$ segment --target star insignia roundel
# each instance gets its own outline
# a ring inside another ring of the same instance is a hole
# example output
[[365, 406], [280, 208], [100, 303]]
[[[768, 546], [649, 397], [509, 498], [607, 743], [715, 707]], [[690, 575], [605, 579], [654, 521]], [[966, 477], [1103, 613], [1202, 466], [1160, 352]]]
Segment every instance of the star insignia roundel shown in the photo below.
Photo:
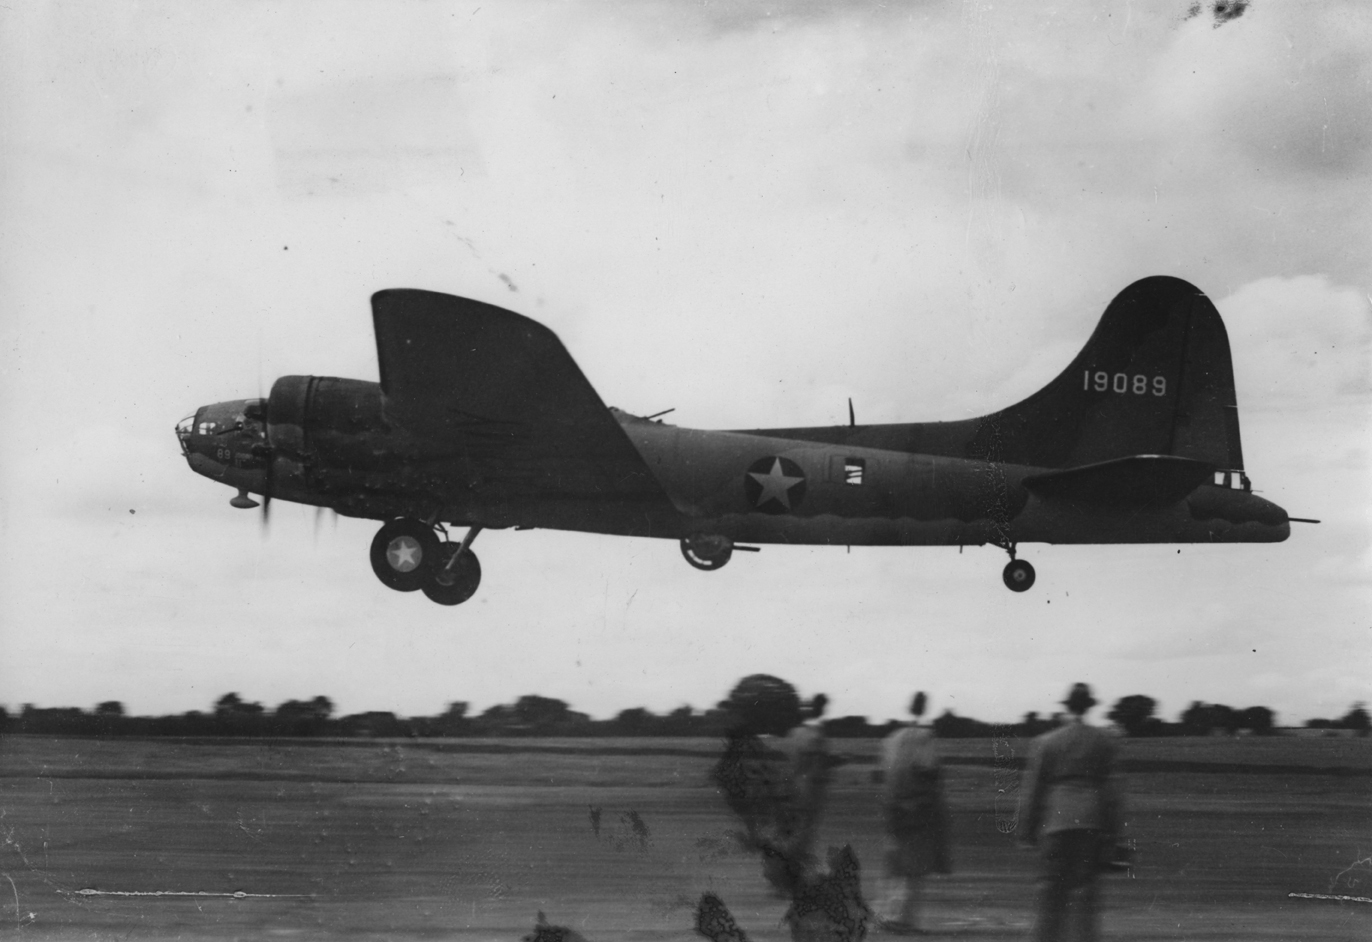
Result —
[[795, 510], [804, 498], [806, 487], [805, 474], [795, 462], [783, 457], [769, 456], [758, 460], [750, 466], [744, 476], [745, 496], [751, 506], [764, 513], [775, 514], [787, 513]]
[[390, 566], [398, 572], [407, 573], [412, 571], [420, 565], [423, 555], [421, 546], [414, 538], [407, 535], [402, 535], [391, 542], [387, 550], [387, 555]]

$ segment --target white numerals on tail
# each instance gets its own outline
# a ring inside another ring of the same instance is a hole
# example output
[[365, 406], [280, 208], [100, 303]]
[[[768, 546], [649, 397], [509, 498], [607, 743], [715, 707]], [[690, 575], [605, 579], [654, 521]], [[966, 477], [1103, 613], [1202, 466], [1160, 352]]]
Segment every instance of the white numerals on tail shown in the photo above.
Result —
[[1150, 378], [1143, 374], [1130, 375], [1122, 372], [1112, 374], [1102, 371], [1085, 370], [1083, 374], [1083, 391], [1111, 392], [1121, 394], [1145, 395], [1149, 393], [1161, 397], [1166, 395], [1166, 377], [1158, 375]]

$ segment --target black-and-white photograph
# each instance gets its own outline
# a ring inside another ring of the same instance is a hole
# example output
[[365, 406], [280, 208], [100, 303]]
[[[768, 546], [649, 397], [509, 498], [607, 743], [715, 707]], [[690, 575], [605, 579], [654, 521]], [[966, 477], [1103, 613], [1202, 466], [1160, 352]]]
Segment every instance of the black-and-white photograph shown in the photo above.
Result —
[[1098, 0], [1052, 5], [974, 0], [20, 1], [0, 9], [0, 536], [0, 933], [28, 940], [441, 939], [522, 942], [859, 942], [884, 939], [1343, 941], [1372, 935], [1372, 7], [1355, 0]]

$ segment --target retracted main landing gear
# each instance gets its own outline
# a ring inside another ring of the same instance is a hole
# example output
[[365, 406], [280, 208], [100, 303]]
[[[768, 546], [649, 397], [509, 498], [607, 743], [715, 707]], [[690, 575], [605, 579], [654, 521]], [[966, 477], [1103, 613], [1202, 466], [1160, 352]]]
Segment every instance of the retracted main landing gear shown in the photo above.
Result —
[[684, 538], [680, 541], [681, 553], [689, 564], [700, 570], [711, 571], [721, 568], [731, 559], [734, 548], [733, 540], [728, 537], [716, 534], [701, 534], [697, 533]]
[[704, 571], [712, 571], [722, 568], [731, 558], [735, 551], [756, 553], [760, 551], [760, 547], [740, 545], [736, 543], [729, 537], [717, 534], [703, 533], [695, 533], [680, 540], [681, 554], [691, 566]]
[[379, 529], [371, 545], [370, 558], [373, 570], [382, 583], [395, 590], [405, 592], [422, 590], [429, 599], [444, 605], [457, 605], [471, 598], [479, 585], [481, 577], [480, 563], [469, 546], [482, 527], [472, 527], [461, 543], [440, 542], [433, 525], [411, 518], [400, 518], [388, 522]]
[[1036, 576], [1033, 566], [1025, 560], [1017, 560], [1015, 545], [1010, 544], [1004, 547], [1010, 555], [1010, 561], [1003, 570], [1003, 580], [1006, 586], [1014, 592], [1025, 592], [1034, 584]]

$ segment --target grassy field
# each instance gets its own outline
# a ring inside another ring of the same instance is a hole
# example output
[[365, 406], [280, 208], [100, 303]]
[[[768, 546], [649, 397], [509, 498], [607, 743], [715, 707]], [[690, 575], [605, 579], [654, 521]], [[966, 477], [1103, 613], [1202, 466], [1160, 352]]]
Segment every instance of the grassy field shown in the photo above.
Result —
[[[518, 939], [531, 931], [537, 910], [591, 940], [690, 939], [693, 903], [707, 888], [720, 895], [754, 940], [784, 939], [783, 901], [768, 897], [756, 859], [740, 851], [729, 835], [734, 826], [707, 776], [720, 745], [712, 740], [491, 740], [298, 742], [124, 741], [9, 737], [0, 746], [0, 933], [31, 939], [259, 939], [263, 938]], [[1139, 860], [1133, 876], [1107, 880], [1105, 930], [1114, 939], [1347, 940], [1372, 938], [1372, 904], [1293, 897], [1289, 893], [1372, 898], [1372, 741], [1273, 738], [1129, 741], [1122, 744], [1130, 825]], [[1010, 838], [1022, 741], [943, 741], [954, 822], [955, 873], [930, 882], [926, 922], [934, 938], [1020, 938], [1031, 924], [1035, 857]], [[863, 884], [876, 895], [881, 845], [879, 807], [870, 775], [876, 742], [836, 741], [833, 746], [852, 760], [839, 771], [822, 834], [826, 844], [852, 843], [865, 867]], [[598, 835], [592, 827], [591, 809], [600, 808]]]

